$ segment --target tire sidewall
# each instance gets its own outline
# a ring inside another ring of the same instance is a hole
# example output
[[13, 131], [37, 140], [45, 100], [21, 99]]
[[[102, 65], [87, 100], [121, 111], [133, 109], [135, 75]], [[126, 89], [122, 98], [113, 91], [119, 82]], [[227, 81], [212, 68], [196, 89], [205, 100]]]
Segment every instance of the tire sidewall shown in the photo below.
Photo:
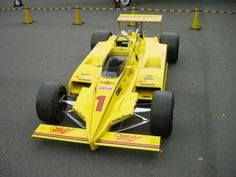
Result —
[[59, 101], [60, 97], [64, 96], [62, 95], [67, 95], [67, 92], [66, 87], [61, 84], [54, 82], [48, 82], [44, 84], [43, 84], [39, 90], [38, 93], [36, 97], [36, 111], [39, 118], [41, 120], [44, 122], [51, 124], [57, 124], [61, 122], [64, 118], [64, 113], [61, 111], [66, 109], [66, 105], [64, 104], [60, 104]]
[[155, 92], [154, 93], [151, 108], [150, 121], [150, 125], [151, 133], [158, 136], [167, 137], [171, 134], [172, 128], [173, 115], [174, 103], [174, 97], [173, 93], [166, 91], [157, 91]]
[[160, 43], [165, 44], [167, 44], [167, 61], [170, 63], [176, 63], [178, 61], [179, 47], [179, 35], [177, 33], [163, 32], [162, 34], [161, 32], [160, 39]]
[[109, 31], [97, 31], [93, 33], [91, 37], [90, 44], [91, 51], [95, 46], [96, 46], [98, 42], [104, 41], [108, 40], [111, 35], [112, 37], [112, 33]]

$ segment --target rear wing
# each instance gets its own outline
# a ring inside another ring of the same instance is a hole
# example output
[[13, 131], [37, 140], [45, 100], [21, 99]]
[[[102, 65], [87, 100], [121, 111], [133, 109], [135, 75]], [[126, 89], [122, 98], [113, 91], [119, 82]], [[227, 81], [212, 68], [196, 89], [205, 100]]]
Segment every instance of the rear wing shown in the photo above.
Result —
[[160, 25], [160, 29], [162, 32], [162, 24], [161, 26], [162, 19], [162, 15], [148, 14], [120, 14], [118, 18], [117, 19], [118, 24], [120, 29], [121, 27], [121, 23], [124, 22], [130, 23], [133, 22], [142, 23], [140, 24], [145, 23], [159, 23]]

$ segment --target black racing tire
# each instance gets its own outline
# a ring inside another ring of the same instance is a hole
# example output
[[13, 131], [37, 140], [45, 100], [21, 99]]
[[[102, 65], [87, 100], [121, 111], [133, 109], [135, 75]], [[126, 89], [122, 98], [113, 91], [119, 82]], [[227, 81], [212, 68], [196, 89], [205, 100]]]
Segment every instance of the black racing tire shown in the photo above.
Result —
[[97, 31], [93, 33], [91, 37], [90, 46], [91, 46], [91, 50], [95, 47], [97, 43], [101, 41], [105, 41], [109, 39], [110, 36], [112, 36], [112, 33], [108, 31]]
[[173, 115], [174, 105], [174, 97], [173, 93], [166, 91], [155, 91], [153, 95], [152, 104], [151, 104], [150, 123], [150, 129], [152, 134], [158, 136], [164, 137], [168, 137], [171, 134], [172, 130]]
[[129, 6], [131, 4], [132, 0], [119, 0], [121, 5], [121, 6], [126, 7], [124, 6]]
[[178, 59], [179, 47], [179, 35], [177, 33], [163, 32], [162, 34], [161, 32], [160, 39], [160, 43], [167, 44], [167, 59], [168, 63], [176, 63]]
[[66, 110], [66, 104], [60, 103], [59, 104], [59, 100], [63, 97], [61, 96], [67, 95], [67, 91], [66, 87], [59, 83], [54, 82], [50, 81], [52, 82], [47, 82], [41, 86], [37, 94], [36, 99], [36, 108], [37, 114], [39, 119], [44, 122], [50, 124], [58, 124], [64, 119], [65, 115], [62, 110]]

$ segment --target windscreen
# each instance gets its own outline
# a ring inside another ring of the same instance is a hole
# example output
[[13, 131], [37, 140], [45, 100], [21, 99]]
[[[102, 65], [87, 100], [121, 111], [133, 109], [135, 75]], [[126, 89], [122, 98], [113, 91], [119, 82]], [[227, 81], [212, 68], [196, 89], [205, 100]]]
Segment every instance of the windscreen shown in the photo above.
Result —
[[108, 56], [105, 63], [103, 67], [102, 76], [108, 78], [114, 78], [119, 77], [119, 76], [122, 72], [124, 70], [127, 56], [118, 56], [110, 55], [112, 56]]

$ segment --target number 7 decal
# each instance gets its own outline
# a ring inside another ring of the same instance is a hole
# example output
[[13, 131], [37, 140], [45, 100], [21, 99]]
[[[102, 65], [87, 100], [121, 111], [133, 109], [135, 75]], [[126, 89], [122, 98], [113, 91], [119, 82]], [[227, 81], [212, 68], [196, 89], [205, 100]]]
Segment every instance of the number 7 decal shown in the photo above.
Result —
[[101, 112], [105, 99], [105, 96], [97, 96], [98, 102], [97, 106], [96, 111]]

